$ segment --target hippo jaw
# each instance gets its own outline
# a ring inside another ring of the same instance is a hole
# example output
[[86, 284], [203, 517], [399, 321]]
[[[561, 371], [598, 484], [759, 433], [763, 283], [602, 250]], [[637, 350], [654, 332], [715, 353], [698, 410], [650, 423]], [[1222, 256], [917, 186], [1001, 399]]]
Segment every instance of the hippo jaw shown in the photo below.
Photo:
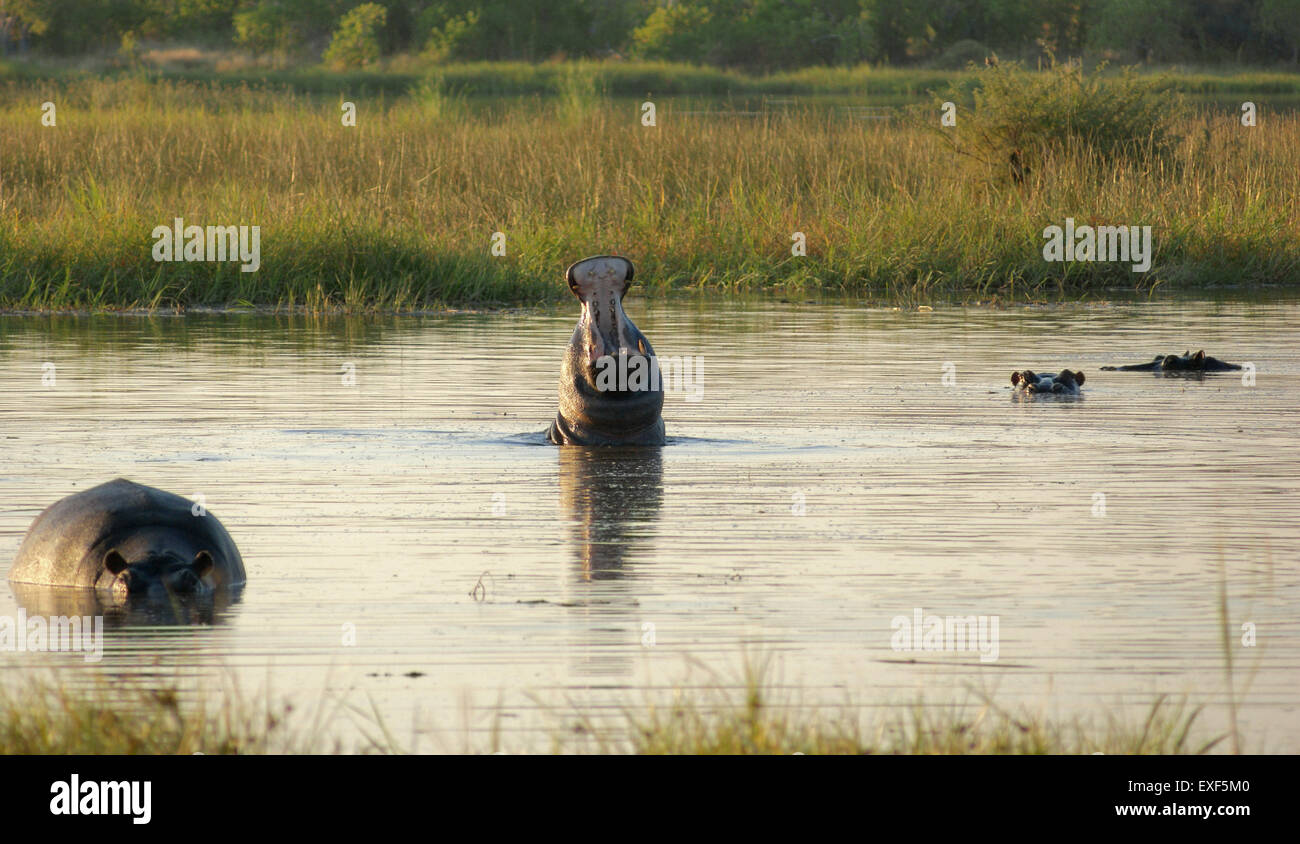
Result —
[[112, 587], [115, 592], [123, 592], [132, 597], [146, 597], [150, 599], [163, 599], [181, 595], [206, 595], [212, 591], [204, 577], [213, 569], [214, 560], [210, 552], [201, 549], [189, 563], [173, 552], [154, 553], [139, 561], [129, 563], [116, 548], [105, 553], [104, 568], [115, 577]]

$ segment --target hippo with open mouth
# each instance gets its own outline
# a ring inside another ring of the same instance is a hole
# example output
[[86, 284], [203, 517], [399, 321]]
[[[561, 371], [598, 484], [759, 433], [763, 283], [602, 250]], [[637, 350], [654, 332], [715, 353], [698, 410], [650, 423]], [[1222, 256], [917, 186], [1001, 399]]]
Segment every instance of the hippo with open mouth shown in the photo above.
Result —
[[219, 588], [243, 585], [246, 577], [242, 559], [231, 537], [213, 514], [196, 510], [188, 499], [120, 478], [63, 498], [43, 511], [28, 529], [9, 574], [9, 580], [31, 585], [92, 588], [118, 601], [129, 599], [160, 600], [183, 595], [209, 595]]
[[583, 308], [562, 363], [558, 412], [546, 436], [554, 444], [597, 446], [618, 445], [664, 445], [665, 427], [661, 414], [665, 396], [653, 347], [622, 309], [622, 300], [632, 281], [634, 269], [630, 260], [616, 256], [595, 256], [573, 263], [566, 272], [566, 280]]
[[1101, 366], [1102, 371], [1140, 371], [1163, 372], [1219, 372], [1241, 370], [1243, 366], [1226, 362], [1207, 355], [1201, 350], [1193, 355], [1188, 351], [1181, 356], [1173, 355], [1157, 355], [1150, 363], [1118, 366]]
[[1030, 370], [1012, 371], [1011, 382], [1015, 390], [1030, 394], [1078, 395], [1085, 380], [1084, 372], [1065, 369], [1058, 374], [1039, 374]]

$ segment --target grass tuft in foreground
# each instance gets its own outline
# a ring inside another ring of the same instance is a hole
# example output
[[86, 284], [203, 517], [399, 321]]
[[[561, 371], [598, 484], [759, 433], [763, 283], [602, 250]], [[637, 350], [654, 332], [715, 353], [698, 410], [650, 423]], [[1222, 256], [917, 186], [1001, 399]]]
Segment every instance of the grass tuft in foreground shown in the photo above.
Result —
[[1196, 724], [1203, 709], [1161, 694], [1138, 720], [1109, 712], [1096, 719], [1054, 719], [1027, 709], [1009, 710], [996, 703], [989, 694], [973, 692], [967, 702], [938, 704], [919, 701], [902, 707], [886, 706], [864, 709], [845, 705], [836, 710], [812, 709], [792, 700], [771, 682], [769, 663], [746, 663], [740, 683], [712, 682], [708, 693], [674, 694], [670, 703], [626, 708], [622, 728], [601, 729], [584, 719], [558, 734], [554, 749], [641, 754], [938, 754], [1013, 755], [1036, 754], [1200, 754], [1212, 750], [1224, 736], [1204, 737]]
[[231, 690], [216, 703], [182, 701], [182, 695], [174, 689], [122, 691], [104, 684], [83, 688], [71, 688], [47, 681], [34, 681], [0, 691], [0, 754], [186, 755], [195, 753], [220, 754], [312, 753], [329, 752], [331, 745], [322, 738], [320, 719], [302, 725], [290, 706], [272, 706], [269, 701], [253, 702]]
[[[922, 704], [876, 710], [885, 714], [865, 722], [860, 710], [844, 707], [837, 715], [789, 703], [765, 680], [762, 666], [747, 669], [739, 693], [675, 692], [671, 704], [626, 707], [620, 722], [596, 724], [579, 713], [558, 713], [562, 725], [551, 732], [549, 751], [559, 753], [707, 754], [1200, 754], [1215, 748], [1223, 737], [1204, 738], [1196, 725], [1201, 709], [1160, 695], [1142, 717], [1132, 721], [1110, 714], [1097, 721], [1049, 719], [1040, 714], [1007, 711], [982, 695], [973, 704], [949, 705]], [[290, 707], [250, 702], [230, 692], [217, 704], [187, 703], [173, 690], [122, 693], [103, 686], [74, 691], [51, 683], [31, 683], [19, 691], [0, 694], [0, 754], [191, 754], [344, 753], [341, 742], [326, 740], [332, 718], [349, 709], [364, 740], [360, 752], [400, 753], [405, 751], [375, 713], [341, 705], [328, 712], [322, 705], [310, 716], [301, 716]], [[471, 740], [466, 752], [516, 751], [502, 743], [499, 730], [494, 730], [485, 747], [476, 748]]]

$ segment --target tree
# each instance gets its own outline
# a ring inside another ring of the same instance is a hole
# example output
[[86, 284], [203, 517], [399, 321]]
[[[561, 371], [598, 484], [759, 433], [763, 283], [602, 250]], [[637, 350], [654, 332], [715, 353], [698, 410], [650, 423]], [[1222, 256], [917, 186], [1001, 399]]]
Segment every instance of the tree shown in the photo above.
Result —
[[323, 56], [325, 62], [338, 69], [349, 69], [360, 68], [377, 60], [380, 55], [379, 33], [387, 20], [387, 9], [375, 3], [367, 3], [356, 7], [343, 16], [330, 44]]
[[713, 15], [706, 0], [680, 0], [680, 2], [656, 8], [641, 26], [632, 32], [633, 49], [637, 55], [647, 58], [695, 61], [700, 62], [707, 60], [716, 40], [713, 31]]
[[1169, 61], [1177, 58], [1182, 49], [1179, 23], [1182, 6], [1179, 0], [1104, 0], [1087, 34], [1087, 44], [1091, 49], [1123, 51], [1144, 62]]
[[1262, 0], [1259, 10], [1259, 19], [1262, 35], [1266, 38], [1273, 33], [1288, 53], [1292, 64], [1300, 63], [1300, 0]]
[[289, 4], [278, 0], [261, 0], [255, 5], [237, 12], [233, 17], [236, 43], [258, 52], [268, 52], [286, 55], [301, 44], [301, 35], [295, 24]]

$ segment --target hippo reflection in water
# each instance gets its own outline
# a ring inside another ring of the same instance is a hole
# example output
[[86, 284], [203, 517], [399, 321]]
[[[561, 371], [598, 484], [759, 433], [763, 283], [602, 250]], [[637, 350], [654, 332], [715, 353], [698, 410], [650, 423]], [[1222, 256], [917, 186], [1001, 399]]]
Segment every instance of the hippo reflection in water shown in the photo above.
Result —
[[191, 502], [179, 496], [119, 478], [60, 500], [41, 513], [29, 528], [8, 576], [13, 583], [92, 589], [115, 604], [131, 600], [165, 600], [175, 596], [210, 596], [215, 590], [243, 585], [246, 578], [242, 559], [232, 539], [214, 515], [194, 508]]
[[1150, 363], [1119, 366], [1101, 366], [1102, 371], [1144, 371], [1174, 373], [1181, 372], [1203, 373], [1241, 370], [1242, 366], [1229, 363], [1207, 355], [1202, 349], [1193, 355], [1188, 351], [1181, 356], [1173, 355], [1157, 355]]
[[562, 363], [558, 412], [547, 434], [550, 442], [563, 445], [609, 446], [620, 445], [664, 445], [665, 426], [661, 415], [664, 397], [661, 379], [649, 377], [657, 366], [653, 347], [623, 310], [622, 301], [633, 280], [633, 263], [619, 256], [596, 256], [573, 263], [566, 272], [566, 280], [583, 308]]
[[1043, 374], [1036, 373], [1031, 370], [1012, 371], [1010, 382], [1017, 391], [1031, 394], [1079, 395], [1081, 386], [1085, 383], [1084, 372], [1065, 369], [1058, 374], [1049, 373]]

